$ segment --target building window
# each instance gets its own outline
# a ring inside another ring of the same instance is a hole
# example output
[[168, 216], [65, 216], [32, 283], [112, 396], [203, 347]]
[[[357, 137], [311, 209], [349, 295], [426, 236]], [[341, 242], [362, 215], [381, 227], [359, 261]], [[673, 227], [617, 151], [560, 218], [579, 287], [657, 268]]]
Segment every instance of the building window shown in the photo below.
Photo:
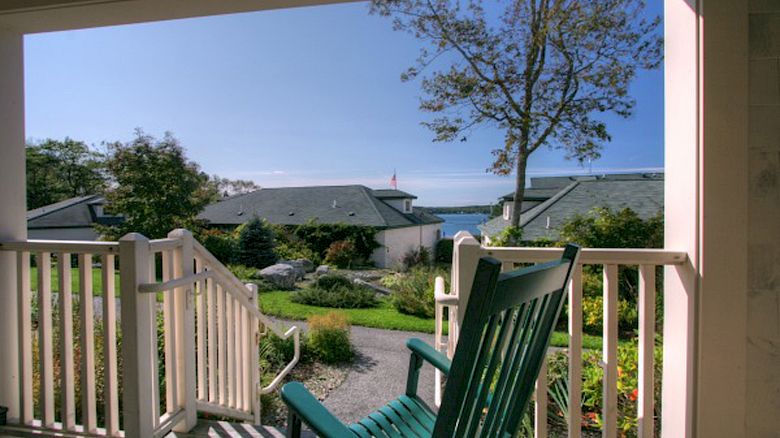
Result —
[[411, 200], [407, 199], [405, 200], [404, 201], [404, 212], [407, 213], [411, 213], [412, 209], [411, 204], [412, 206], [412, 204]]

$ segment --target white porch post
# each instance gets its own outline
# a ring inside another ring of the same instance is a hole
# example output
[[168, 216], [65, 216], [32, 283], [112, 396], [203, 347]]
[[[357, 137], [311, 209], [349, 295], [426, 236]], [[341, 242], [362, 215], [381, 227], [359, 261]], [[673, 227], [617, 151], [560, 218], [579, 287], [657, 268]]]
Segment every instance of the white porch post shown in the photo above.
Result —
[[664, 437], [745, 436], [745, 424], [747, 237], [747, 2], [730, 0], [665, 0], [665, 153], [666, 167], [665, 208], [665, 248], [687, 251], [690, 262], [684, 266], [666, 268], [664, 290], [665, 299], [662, 433]]
[[[26, 200], [24, 107], [23, 35], [19, 33], [0, 28], [0, 240], [23, 240], [27, 238], [26, 221]], [[16, 271], [15, 255], [11, 252], [0, 252], [0, 330], [5, 344], [0, 359], [0, 404], [9, 408], [8, 417], [12, 422], [19, 417], [18, 341], [17, 310]]]

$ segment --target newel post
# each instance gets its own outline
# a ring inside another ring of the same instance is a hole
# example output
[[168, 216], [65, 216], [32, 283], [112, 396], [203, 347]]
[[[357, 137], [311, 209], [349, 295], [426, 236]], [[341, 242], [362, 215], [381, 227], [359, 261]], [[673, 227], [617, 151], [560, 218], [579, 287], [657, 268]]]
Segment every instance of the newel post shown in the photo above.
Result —
[[[252, 409], [254, 416], [254, 424], [261, 424], [261, 410], [262, 410], [259, 390], [260, 384], [259, 343], [258, 328], [260, 322], [251, 312], [248, 316], [250, 319], [250, 327], [249, 334], [251, 342], [250, 354], [251, 358], [250, 360]], [[249, 301], [258, 309], [258, 285], [251, 283], [245, 284], [249, 292]]]
[[[172, 428], [177, 432], [187, 432], [196, 426], [197, 422], [195, 333], [194, 283], [190, 282], [185, 286], [177, 288], [173, 291], [174, 308], [176, 329], [176, 359], [177, 375], [184, 377], [178, 379], [178, 386], [175, 391], [179, 406], [185, 410], [185, 419]], [[174, 252], [173, 271], [173, 278], [186, 278], [194, 275], [194, 261], [193, 236], [190, 231], [183, 229], [175, 229], [168, 234], [168, 238], [179, 239], [181, 244]]]
[[449, 345], [448, 352], [454, 352], [455, 346], [457, 342], [459, 327], [464, 318], [471, 289], [478, 261], [482, 253], [482, 249], [479, 242], [469, 233], [464, 231], [460, 231], [454, 237], [453, 253], [452, 274], [451, 281], [452, 293], [458, 297], [457, 317], [456, 324], [452, 323], [453, 319], [451, 314], [450, 320]]
[[125, 436], [129, 438], [153, 436], [155, 417], [154, 419], [155, 390], [153, 369], [157, 363], [153, 342], [156, 336], [155, 313], [155, 294], [139, 294], [139, 285], [150, 282], [149, 263], [149, 240], [141, 234], [131, 232], [120, 239], [121, 287], [121, 325], [123, 338], [122, 347], [123, 371], [123, 409]]

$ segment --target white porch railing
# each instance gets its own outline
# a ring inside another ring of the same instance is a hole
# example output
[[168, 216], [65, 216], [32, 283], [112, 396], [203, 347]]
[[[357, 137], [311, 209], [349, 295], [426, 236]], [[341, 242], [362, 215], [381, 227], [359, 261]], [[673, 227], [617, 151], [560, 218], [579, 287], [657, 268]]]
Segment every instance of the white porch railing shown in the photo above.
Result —
[[[149, 437], [166, 435], [172, 430], [187, 431], [196, 425], [198, 411], [260, 423], [260, 394], [273, 391], [296, 364], [300, 356], [299, 328], [283, 330], [258, 311], [256, 286], [243, 284], [185, 230], [175, 230], [165, 239], [149, 240], [139, 234], [129, 234], [117, 242], [31, 241], [0, 243], [0, 250], [13, 251], [17, 256], [20, 369], [20, 422], [5, 427], [68, 435]], [[262, 325], [284, 338], [294, 337], [295, 357], [266, 387], [260, 387], [258, 343]], [[102, 355], [96, 355], [93, 271], [94, 258], [99, 258], [102, 302]], [[120, 279], [122, 351], [117, 351], [116, 274]], [[71, 256], [77, 256], [78, 291], [72, 291]], [[53, 307], [52, 258], [56, 258], [57, 306]], [[74, 336], [73, 295], [78, 292], [78, 336]], [[37, 283], [35, 301], [31, 281], [31, 257], [35, 254]], [[120, 377], [122, 381], [122, 424], [120, 424], [119, 385]], [[103, 387], [103, 406], [97, 406], [97, 388]], [[59, 336], [54, 337], [53, 316], [59, 321]], [[57, 352], [59, 377], [55, 383], [55, 348]], [[158, 356], [158, 335], [163, 343], [163, 353]], [[37, 364], [33, 361], [34, 340], [37, 344]], [[164, 392], [160, 386], [160, 373], [164, 373]], [[76, 405], [77, 384], [80, 401], [79, 410]], [[33, 316], [37, 316], [37, 328], [34, 333]], [[162, 318], [162, 327], [158, 330], [158, 317]]]
[[[637, 416], [638, 436], [644, 438], [652, 437], [654, 433], [654, 368], [656, 277], [656, 266], [684, 264], [688, 258], [685, 253], [665, 250], [647, 249], [594, 249], [584, 248], [569, 286], [568, 325], [569, 343], [568, 352], [569, 358], [582, 358], [582, 265], [602, 265], [604, 274], [603, 293], [604, 301], [602, 367], [604, 371], [603, 386], [603, 436], [607, 438], [617, 437], [617, 385], [618, 369], [617, 358], [618, 336], [618, 266], [638, 266], [639, 277], [638, 372]], [[503, 270], [512, 270], [518, 264], [546, 262], [560, 257], [563, 248], [514, 248], [484, 247], [470, 234], [461, 231], [454, 239], [451, 291], [446, 293], [443, 278], [437, 278], [435, 290], [436, 310], [435, 347], [452, 358], [457, 344], [460, 323], [463, 319], [478, 258], [490, 255], [503, 263]], [[581, 437], [582, 360], [569, 360], [569, 404], [568, 437], [575, 438]], [[547, 387], [546, 370], [542, 369], [536, 385], [535, 408], [535, 437], [540, 438], [547, 437]], [[437, 371], [435, 377], [435, 401], [438, 406], [441, 399], [441, 374]], [[448, 334], [446, 342], [442, 342], [445, 310], [448, 316]], [[676, 389], [663, 387], [664, 391], [673, 391]]]

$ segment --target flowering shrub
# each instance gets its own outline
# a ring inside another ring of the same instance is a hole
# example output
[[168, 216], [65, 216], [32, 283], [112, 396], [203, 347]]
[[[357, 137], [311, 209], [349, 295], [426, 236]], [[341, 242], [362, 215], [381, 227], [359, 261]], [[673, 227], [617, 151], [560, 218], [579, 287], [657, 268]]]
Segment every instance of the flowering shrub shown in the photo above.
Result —
[[338, 312], [331, 312], [322, 316], [316, 315], [310, 316], [308, 320], [308, 347], [311, 353], [322, 362], [327, 363], [336, 363], [349, 361], [353, 358], [354, 352], [350, 340], [350, 328], [345, 315]]
[[[620, 437], [635, 437], [637, 433], [638, 365], [638, 345], [635, 339], [618, 345], [618, 373], [617, 377], [618, 409], [618, 432]], [[601, 352], [590, 350], [583, 353], [582, 382], [582, 427], [588, 429], [600, 429], [603, 425], [602, 411], [603, 405], [603, 370], [600, 365]], [[550, 418], [553, 424], [565, 426], [568, 414], [568, 392], [554, 389], [561, 387], [568, 388], [568, 357], [566, 351], [560, 351], [548, 356], [548, 372], [550, 400], [553, 405], [550, 410]], [[659, 419], [661, 411], [660, 401], [662, 362], [662, 347], [656, 344], [654, 351], [654, 362], [655, 416]], [[660, 421], [656, 421], [656, 428], [660, 428]]]
[[347, 240], [345, 241], [337, 241], [332, 243], [328, 248], [325, 255], [325, 261], [327, 264], [331, 264], [339, 268], [347, 268], [351, 267], [353, 263], [357, 261], [359, 255], [356, 250], [354, 243]]

